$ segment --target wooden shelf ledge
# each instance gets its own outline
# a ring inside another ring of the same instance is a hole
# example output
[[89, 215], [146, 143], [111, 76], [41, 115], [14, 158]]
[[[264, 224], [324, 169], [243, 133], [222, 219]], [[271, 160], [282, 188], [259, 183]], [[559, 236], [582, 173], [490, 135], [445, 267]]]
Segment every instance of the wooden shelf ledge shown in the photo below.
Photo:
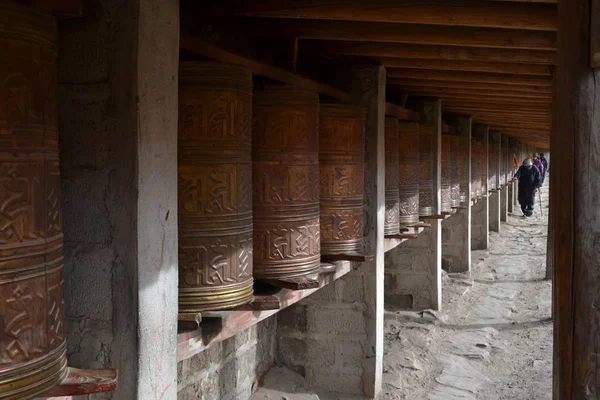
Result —
[[297, 290], [302, 290], [318, 288], [319, 286], [319, 282], [316, 276], [304, 276], [302, 277], [289, 278], [273, 279], [266, 279], [262, 281], [271, 285], [282, 289]]
[[447, 216], [448, 215], [440, 214], [438, 215], [424, 216], [420, 218], [427, 219], [433, 219], [442, 220], [446, 218]]
[[405, 227], [402, 234], [394, 235], [389, 235], [385, 236], [384, 241], [384, 252], [387, 252], [397, 247], [401, 244], [409, 240], [413, 240], [417, 238], [420, 233], [421, 233], [427, 228], [431, 227], [431, 224], [420, 222], [419, 223], [411, 226]]
[[61, 383], [40, 397], [34, 398], [37, 400], [48, 400], [52, 399], [57, 400], [69, 396], [77, 396], [110, 391], [116, 389], [118, 381], [118, 374], [116, 369], [81, 369], [68, 367], [67, 372]]
[[418, 234], [410, 233], [401, 233], [403, 234], [390, 235], [386, 235], [385, 238], [386, 239], [414, 239], [418, 238]]
[[321, 254], [321, 260], [324, 262], [347, 261], [359, 262], [363, 262], [370, 261], [374, 260], [374, 256], [370, 254], [354, 253], [347, 253], [343, 254]]
[[349, 273], [352, 269], [352, 262], [344, 261], [336, 263], [337, 268], [334, 273], [319, 274], [317, 279], [318, 287], [304, 290], [281, 289], [273, 295], [279, 300], [280, 310], [235, 310], [219, 312], [202, 313], [202, 322], [199, 329], [187, 330], [180, 330], [178, 334], [177, 355], [177, 360], [181, 361], [190, 358], [214, 345], [227, 339], [269, 317], [307, 297], [321, 288]]

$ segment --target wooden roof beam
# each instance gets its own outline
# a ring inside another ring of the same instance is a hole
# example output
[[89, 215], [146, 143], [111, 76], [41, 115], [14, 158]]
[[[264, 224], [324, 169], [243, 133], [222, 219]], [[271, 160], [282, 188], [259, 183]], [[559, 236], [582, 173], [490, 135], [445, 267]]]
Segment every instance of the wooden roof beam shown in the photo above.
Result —
[[514, 85], [525, 86], [552, 87], [552, 79], [549, 77], [529, 76], [501, 74], [455, 71], [443, 71], [416, 69], [403, 69], [387, 68], [387, 78], [423, 79], [422, 80], [463, 82]]
[[396, 86], [402, 86], [421, 87], [466, 89], [492, 91], [512, 91], [543, 94], [552, 94], [552, 88], [544, 86], [526, 86], [488, 83], [472, 82], [446, 81], [419, 79], [402, 78], [389, 78], [387, 81], [388, 84]]
[[486, 97], [491, 99], [496, 98], [507, 98], [520, 99], [524, 101], [531, 102], [538, 100], [545, 100], [549, 103], [552, 97], [551, 94], [542, 94], [522, 92], [507, 92], [503, 91], [495, 92], [490, 91], [484, 92], [476, 90], [445, 88], [436, 88], [413, 86], [405, 86], [387, 85], [396, 89], [414, 96], [414, 95], [418, 95], [434, 97], [453, 96], [466, 97], [473, 96]]
[[491, 73], [500, 73], [516, 75], [526, 75], [551, 76], [553, 67], [549, 65], [528, 64], [504, 62], [494, 62], [472, 61], [425, 59], [414, 59], [392, 58], [383, 57], [379, 59], [386, 67], [415, 69], [416, 68], [431, 70], [458, 71], [484, 72]]
[[35, 7], [54, 15], [55, 16], [61, 18], [75, 18], [83, 16], [83, 9], [82, 0], [20, 0], [19, 2], [25, 5]]
[[502, 48], [538, 50], [556, 50], [557, 33], [552, 31], [511, 30], [492, 28], [479, 28], [430, 25], [403, 24], [376, 22], [335, 21], [298, 19], [259, 18], [235, 18], [224, 20], [223, 24], [227, 25], [231, 29], [235, 29], [251, 35], [274, 37], [287, 36], [308, 39], [347, 41], [380, 42], [471, 47]]
[[224, 50], [188, 33], [181, 33], [180, 42], [180, 47], [191, 52], [216, 60], [233, 64], [242, 65], [248, 67], [254, 74], [267, 77], [290, 85], [304, 88], [336, 99], [345, 102], [351, 102], [351, 98], [350, 94], [332, 86], [315, 81], [311, 79], [300, 76], [287, 70], [253, 60]]
[[429, 0], [425, 2], [416, 0], [340, 0], [296, 0], [292, 2], [277, 0], [243, 0], [231, 1], [223, 0], [212, 5], [204, 6], [202, 11], [211, 15], [270, 17], [298, 19], [297, 18], [328, 20], [366, 21], [373, 22], [391, 22], [396, 23], [462, 26], [553, 31], [557, 31], [557, 7], [552, 4], [539, 4], [488, 2], [479, 0]]
[[386, 57], [410, 59], [426, 59], [476, 61], [495, 61], [502, 62], [542, 64], [552, 65], [556, 64], [557, 56], [555, 51], [488, 48], [449, 46], [405, 44], [374, 42], [326, 41], [304, 40], [299, 47], [302, 53], [311, 55], [315, 53], [376, 57]]

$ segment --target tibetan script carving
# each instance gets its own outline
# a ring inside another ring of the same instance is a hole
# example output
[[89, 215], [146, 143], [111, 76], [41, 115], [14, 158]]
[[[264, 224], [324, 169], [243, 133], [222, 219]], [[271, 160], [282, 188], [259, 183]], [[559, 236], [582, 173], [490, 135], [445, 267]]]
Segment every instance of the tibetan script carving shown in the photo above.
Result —
[[213, 62], [183, 62], [180, 67], [180, 80], [178, 156], [179, 278], [179, 311], [188, 313], [231, 308], [250, 302], [253, 294], [252, 255], [251, 143], [252, 75], [248, 68]]

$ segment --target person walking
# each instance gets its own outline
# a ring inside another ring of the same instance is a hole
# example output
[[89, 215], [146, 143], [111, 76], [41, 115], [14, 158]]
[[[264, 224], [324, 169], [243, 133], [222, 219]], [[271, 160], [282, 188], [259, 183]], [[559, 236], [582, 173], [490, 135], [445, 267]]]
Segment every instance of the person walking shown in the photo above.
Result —
[[532, 158], [526, 158], [515, 174], [514, 178], [519, 180], [518, 187], [518, 200], [521, 206], [521, 210], [525, 216], [529, 217], [533, 214], [535, 199], [535, 191], [541, 186], [540, 173], [537, 168], [533, 164]]
[[548, 170], [548, 162], [544, 155], [544, 153], [540, 153], [540, 155], [539, 156], [543, 166], [544, 170], [544, 176]]

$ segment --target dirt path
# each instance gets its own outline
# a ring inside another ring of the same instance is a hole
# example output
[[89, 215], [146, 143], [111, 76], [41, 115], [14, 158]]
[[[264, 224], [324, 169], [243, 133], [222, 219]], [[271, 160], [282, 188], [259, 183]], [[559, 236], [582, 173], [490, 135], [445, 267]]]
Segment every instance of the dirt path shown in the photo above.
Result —
[[517, 207], [499, 233], [491, 233], [489, 250], [472, 252], [472, 274], [445, 274], [443, 285], [443, 311], [438, 313], [386, 312], [386, 334], [384, 364], [384, 392], [381, 398], [388, 400], [406, 399], [413, 400], [452, 400], [491, 399], [540, 400], [551, 399], [552, 334], [551, 309], [551, 283], [544, 280], [547, 218], [547, 186], [542, 191], [544, 217], [540, 215], [539, 202], [533, 217], [525, 219]]

